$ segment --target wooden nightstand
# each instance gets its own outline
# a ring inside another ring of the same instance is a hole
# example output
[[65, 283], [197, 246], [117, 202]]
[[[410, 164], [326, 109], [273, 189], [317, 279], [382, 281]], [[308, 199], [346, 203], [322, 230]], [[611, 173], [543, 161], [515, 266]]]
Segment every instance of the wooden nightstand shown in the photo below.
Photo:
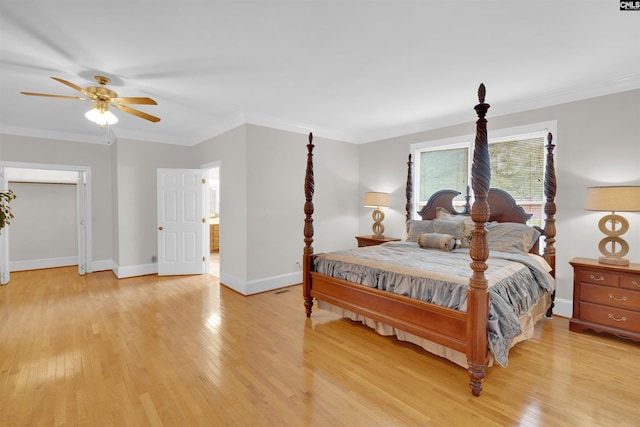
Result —
[[395, 241], [399, 241], [402, 239], [398, 238], [385, 237], [381, 239], [373, 238], [371, 234], [367, 236], [356, 236], [357, 241], [358, 243], [358, 247], [373, 246], [381, 244], [387, 242]]
[[580, 258], [575, 258], [569, 262], [574, 267], [573, 315], [569, 326], [571, 331], [580, 332], [588, 329], [598, 332], [606, 332], [640, 342], [640, 264], [632, 263], [627, 266], [620, 266], [601, 264], [596, 259]]

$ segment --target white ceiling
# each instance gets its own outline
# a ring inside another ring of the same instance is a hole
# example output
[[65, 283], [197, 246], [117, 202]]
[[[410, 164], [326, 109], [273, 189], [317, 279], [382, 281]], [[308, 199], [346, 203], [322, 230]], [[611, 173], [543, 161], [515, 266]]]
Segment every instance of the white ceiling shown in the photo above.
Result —
[[640, 88], [640, 12], [620, 12], [618, 0], [489, 1], [447, 0], [401, 1], [324, 1], [316, 0], [208, 1], [120, 0], [102, 1], [0, 0], [0, 133], [47, 137], [92, 142], [106, 141], [105, 130], [86, 120], [82, 114], [92, 106], [88, 102], [20, 95], [20, 90], [75, 96], [81, 94], [49, 78], [54, 75], [84, 87], [95, 84], [94, 74], [112, 78], [111, 88], [121, 96], [154, 98], [158, 106], [133, 106], [163, 119], [157, 124], [114, 110], [121, 121], [110, 128], [118, 137], [192, 145], [246, 122], [359, 143], [475, 120], [476, 89], [481, 81], [487, 86], [488, 117], [632, 89]]

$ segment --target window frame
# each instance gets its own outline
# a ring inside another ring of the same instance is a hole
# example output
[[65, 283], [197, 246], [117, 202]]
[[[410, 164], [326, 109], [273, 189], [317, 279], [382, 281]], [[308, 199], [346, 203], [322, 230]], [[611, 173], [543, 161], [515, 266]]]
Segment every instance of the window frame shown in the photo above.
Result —
[[421, 178], [420, 180], [421, 162], [420, 155], [424, 152], [430, 152], [459, 149], [467, 149], [467, 175], [466, 180], [470, 185], [471, 168], [473, 157], [473, 151], [468, 142], [458, 142], [447, 145], [439, 145], [435, 147], [419, 149], [413, 152], [414, 166], [414, 176], [412, 177], [413, 183], [414, 193], [412, 196], [414, 207], [414, 217], [417, 213], [427, 201], [426, 199], [421, 201], [419, 197], [421, 188]]
[[[411, 178], [413, 186], [412, 203], [412, 219], [420, 219], [417, 213], [426, 200], [419, 201], [420, 187], [420, 154], [425, 151], [434, 151], [459, 148], [468, 148], [468, 172], [467, 181], [470, 186], [471, 180], [471, 169], [473, 160], [475, 140], [475, 135], [469, 134], [450, 138], [420, 142], [420, 143], [411, 144], [410, 149], [412, 156], [414, 165]], [[557, 126], [557, 121], [550, 121], [546, 122], [534, 123], [527, 125], [493, 130], [489, 130], [489, 144], [504, 142], [513, 140], [543, 137], [543, 177], [546, 170], [546, 155], [547, 135], [550, 131], [554, 137], [554, 143], [558, 143], [555, 137]], [[543, 189], [541, 207], [543, 210], [545, 201], [544, 190], [544, 186]], [[470, 188], [471, 198], [470, 203], [473, 203], [473, 192]]]

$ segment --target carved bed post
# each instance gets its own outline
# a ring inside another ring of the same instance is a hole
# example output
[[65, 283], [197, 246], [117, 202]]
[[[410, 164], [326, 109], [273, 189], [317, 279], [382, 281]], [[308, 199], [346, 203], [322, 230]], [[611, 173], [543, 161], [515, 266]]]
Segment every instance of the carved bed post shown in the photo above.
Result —
[[304, 187], [306, 201], [304, 207], [305, 216], [304, 225], [304, 239], [305, 245], [303, 253], [303, 293], [306, 316], [310, 317], [312, 311], [313, 301], [311, 294], [311, 282], [310, 277], [313, 260], [313, 237], [314, 233], [313, 224], [313, 217], [314, 207], [313, 203], [314, 185], [313, 156], [313, 135], [309, 132], [309, 142], [307, 145], [308, 154], [307, 155], [307, 163]]
[[487, 269], [486, 261], [489, 256], [488, 240], [485, 225], [491, 215], [487, 197], [490, 186], [491, 171], [485, 115], [490, 105], [485, 103], [485, 87], [482, 83], [478, 90], [479, 104], [475, 106], [478, 117], [472, 171], [472, 184], [475, 200], [472, 207], [471, 216], [475, 224], [470, 247], [471, 267], [473, 271], [469, 284], [468, 299], [468, 313], [467, 332], [468, 340], [467, 349], [468, 371], [470, 379], [470, 387], [473, 395], [478, 396], [482, 389], [482, 382], [485, 376], [487, 363], [488, 282], [484, 273]]
[[413, 217], [412, 213], [413, 209], [412, 202], [412, 190], [413, 192], [412, 185], [412, 156], [410, 153], [408, 157], [407, 167], [408, 173], [407, 171], [406, 192], [406, 206], [405, 204], [406, 212], [406, 221], [410, 221]]
[[[555, 201], [556, 189], [556, 178], [553, 153], [555, 146], [552, 142], [552, 134], [548, 132], [546, 150], [547, 148], [546, 161], [546, 165], [544, 183], [544, 192], [546, 201], [544, 206], [545, 220], [544, 230], [545, 240], [545, 244], [543, 252], [543, 256], [552, 268], [551, 275], [555, 278], [555, 272], [556, 250], [554, 246], [556, 233], [555, 219], [556, 207]], [[551, 317], [554, 306], [555, 292], [553, 292], [551, 305], [546, 314], [547, 317]]]

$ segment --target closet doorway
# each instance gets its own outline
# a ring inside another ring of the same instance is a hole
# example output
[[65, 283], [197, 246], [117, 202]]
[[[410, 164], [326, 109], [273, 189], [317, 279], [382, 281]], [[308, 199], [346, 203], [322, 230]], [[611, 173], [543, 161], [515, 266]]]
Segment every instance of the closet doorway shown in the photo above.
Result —
[[5, 191], [11, 188], [18, 197], [12, 202], [15, 217], [11, 226], [4, 229], [0, 235], [0, 277], [2, 285], [9, 283], [11, 271], [47, 268], [71, 265], [77, 265], [80, 276], [91, 271], [91, 233], [90, 168], [86, 167], [37, 164], [12, 162], [0, 162], [0, 189]]

